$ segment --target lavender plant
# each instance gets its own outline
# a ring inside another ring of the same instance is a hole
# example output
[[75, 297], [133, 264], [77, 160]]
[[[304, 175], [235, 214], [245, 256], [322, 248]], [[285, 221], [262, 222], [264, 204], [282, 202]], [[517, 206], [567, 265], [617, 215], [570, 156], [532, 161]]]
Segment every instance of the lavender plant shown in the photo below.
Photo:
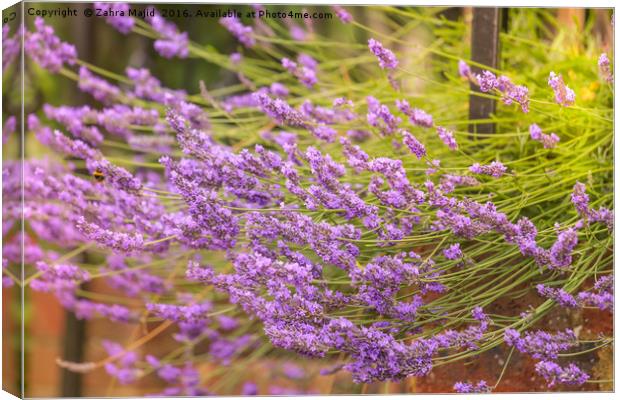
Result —
[[[143, 66], [129, 66], [120, 74], [84, 62], [71, 43], [40, 18], [27, 22], [23, 39], [28, 66], [55, 79], [69, 79], [97, 105], [60, 105], [51, 97], [42, 109], [26, 116], [25, 138], [33, 137], [51, 150], [49, 157], [25, 159], [20, 180], [21, 161], [3, 162], [3, 286], [16, 284], [55, 295], [62, 306], [80, 318], [105, 318], [120, 324], [159, 323], [143, 337], [131, 343], [102, 342], [108, 358], [81, 363], [59, 359], [60, 366], [85, 373], [102, 367], [122, 384], [132, 384], [150, 374], [165, 382], [164, 395], [258, 394], [257, 382], [243, 378], [242, 368], [266, 355], [298, 361], [313, 357], [325, 361], [324, 376], [346, 370], [345, 378], [361, 384], [426, 376], [438, 366], [474, 358], [492, 349], [520, 353], [537, 361], [535, 370], [551, 387], [599, 382], [592, 372], [570, 361], [571, 351], [588, 352], [611, 346], [613, 337], [582, 338], [576, 329], [540, 331], [554, 309], [613, 309], [612, 73], [608, 56], [593, 45], [577, 55], [530, 37], [534, 10], [513, 10], [511, 29], [504, 35], [504, 69], [473, 73], [467, 58], [466, 24], [440, 19], [434, 10], [375, 6], [373, 13], [390, 31], [378, 32], [356, 17], [359, 10], [334, 6], [343, 35], [336, 39], [309, 25], [285, 24], [273, 19], [222, 18], [217, 26], [240, 44], [231, 55], [216, 49], [205, 39], [194, 38], [156, 12], [145, 19], [117, 15], [106, 18], [112, 30], [149, 39], [157, 53], [173, 64], [196, 58], [230, 72], [237, 83], [213, 89], [197, 81], [194, 94], [166, 87]], [[498, 112], [487, 120], [469, 120], [466, 111], [470, 94], [498, 100]], [[177, 348], [161, 354], [144, 354], [142, 346], [172, 325]], [[13, 74], [20, 34], [3, 30], [4, 75]], [[488, 392], [499, 386], [503, 371], [478, 382], [455, 382], [455, 392]], [[91, 281], [101, 281], [125, 294], [124, 299], [105, 298], [80, 286]], [[437, 39], [412, 50], [406, 37], [420, 29], [428, 29]], [[496, 122], [497, 133], [471, 135], [467, 125]], [[3, 141], [18, 141], [15, 118], [5, 118]], [[501, 305], [516, 298], [534, 299], [521, 310], [507, 312]], [[298, 365], [283, 362], [285, 375], [294, 380], [306, 374]], [[24, 243], [25, 281], [19, 280], [20, 244]], [[26, 236], [13, 229], [23, 212]], [[77, 256], [89, 253], [97, 263], [82, 263]], [[199, 371], [203, 363], [217, 364], [207, 375]], [[289, 393], [290, 388], [270, 387], [269, 394]], [[125, 10], [125, 4], [96, 6]]]

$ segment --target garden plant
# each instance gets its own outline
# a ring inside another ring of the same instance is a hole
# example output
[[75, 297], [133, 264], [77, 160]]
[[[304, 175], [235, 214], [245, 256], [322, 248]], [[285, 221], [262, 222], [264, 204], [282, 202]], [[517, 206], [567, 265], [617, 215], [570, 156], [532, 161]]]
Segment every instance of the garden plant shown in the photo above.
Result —
[[[593, 32], [591, 17], [581, 30], [559, 22], [552, 9], [510, 9], [502, 32], [499, 68], [492, 68], [470, 61], [470, 25], [465, 18], [447, 19], [440, 8], [398, 7], [230, 6], [242, 15], [203, 19], [229, 43], [221, 50], [206, 36], [194, 37], [184, 30], [181, 7], [94, 3], [87, 6], [108, 11], [107, 29], [126, 38], [140, 37], [166, 65], [181, 67], [192, 60], [219, 72], [220, 83], [196, 79], [190, 91], [168, 86], [135, 58], [127, 58], [124, 69], [109, 70], [83, 60], [73, 44], [77, 39], [54, 29], [57, 19], [28, 16], [22, 25], [3, 24], [3, 97], [10, 103], [23, 67], [27, 81], [20, 101], [42, 96], [42, 106], [24, 113], [3, 111], [3, 286], [53, 294], [61, 306], [81, 320], [106, 319], [115, 324], [135, 326], [135, 335], [123, 342], [101, 340], [106, 358], [78, 360], [58, 358], [59, 367], [84, 375], [103, 369], [121, 385], [137, 386], [145, 379], [157, 379], [165, 396], [319, 393], [366, 393], [389, 383], [421, 380], [451, 364], [466, 371], [448, 384], [453, 392], [499, 392], [517, 357], [544, 385], [530, 390], [610, 390], [611, 371], [599, 366], [613, 348], [613, 53]], [[267, 360], [289, 380], [276, 386], [244, 372]], [[476, 96], [496, 100], [498, 109], [486, 119], [469, 119], [469, 102]], [[467, 364], [492, 352], [502, 359], [486, 376], [467, 376]], [[84, 101], [63, 102], [63, 95], [44, 89], [48, 81], [68, 81]], [[248, 17], [250, 12], [284, 12], [285, 18]], [[148, 343], [164, 335], [167, 345], [149, 349]], [[493, 133], [477, 133], [476, 125], [492, 123]], [[188, 13], [225, 7], [195, 5]], [[132, 7], [144, 11], [145, 18], [128, 16]], [[97, 292], [102, 283], [115, 290], [114, 295]], [[24, 160], [8, 150], [24, 147]], [[610, 12], [603, 24], [614, 26]], [[319, 376], [321, 385], [306, 383]]]

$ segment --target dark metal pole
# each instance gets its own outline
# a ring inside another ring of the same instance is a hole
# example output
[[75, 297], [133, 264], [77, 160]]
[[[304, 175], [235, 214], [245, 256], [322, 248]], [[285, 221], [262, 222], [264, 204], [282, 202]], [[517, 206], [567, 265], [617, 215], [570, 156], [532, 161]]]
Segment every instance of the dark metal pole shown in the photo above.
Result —
[[[498, 68], [500, 47], [499, 44], [499, 35], [501, 27], [501, 12], [499, 8], [486, 8], [474, 7], [473, 12], [471, 43], [471, 60], [478, 63], [493, 68]], [[487, 119], [496, 109], [496, 100], [485, 98], [471, 94], [470, 99], [469, 118], [473, 120], [480, 119]], [[472, 133], [493, 133], [495, 130], [495, 124], [491, 123], [484, 123], [480, 124], [469, 124], [469, 131]], [[471, 91], [480, 92], [479, 87], [471, 83]], [[480, 73], [482, 69], [472, 66], [472, 73]]]
[[[85, 331], [85, 324], [83, 320], [78, 320], [72, 312], [66, 312], [64, 344], [63, 359], [75, 362], [79, 362], [83, 360], [84, 353]], [[62, 397], [82, 397], [82, 376], [78, 373], [72, 372], [65, 368], [62, 369], [61, 394]]]
[[[84, 358], [84, 350], [86, 338], [86, 321], [77, 319], [73, 312], [65, 311], [65, 334], [63, 339], [63, 359], [72, 362], [82, 362]], [[92, 40], [94, 36], [94, 25], [92, 19], [84, 18], [78, 18], [71, 27], [75, 45], [81, 58], [92, 63], [94, 54]], [[82, 397], [82, 375], [64, 368], [62, 370], [60, 386], [60, 395], [63, 397]], [[87, 3], [76, 5], [79, 15], [83, 15], [84, 9], [92, 7], [92, 4]], [[83, 92], [79, 92], [76, 96], [77, 100], [83, 103], [87, 103], [90, 99]], [[85, 262], [88, 258], [88, 255], [84, 253], [83, 258]], [[86, 285], [82, 284], [82, 289], [86, 289]]]

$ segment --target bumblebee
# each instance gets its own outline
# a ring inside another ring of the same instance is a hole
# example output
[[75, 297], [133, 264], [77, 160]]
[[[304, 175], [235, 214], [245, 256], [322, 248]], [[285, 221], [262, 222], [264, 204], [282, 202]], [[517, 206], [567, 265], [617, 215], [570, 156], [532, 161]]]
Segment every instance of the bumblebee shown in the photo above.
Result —
[[93, 176], [95, 180], [99, 182], [103, 182], [105, 180], [105, 176], [103, 172], [101, 170], [97, 169], [93, 172]]

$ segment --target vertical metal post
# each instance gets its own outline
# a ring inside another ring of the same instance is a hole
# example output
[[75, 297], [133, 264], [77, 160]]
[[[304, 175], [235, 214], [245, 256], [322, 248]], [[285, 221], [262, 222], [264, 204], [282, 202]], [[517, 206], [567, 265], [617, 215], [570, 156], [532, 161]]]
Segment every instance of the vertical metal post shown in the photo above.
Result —
[[[74, 362], [82, 362], [84, 357], [84, 350], [86, 339], [86, 321], [77, 319], [73, 312], [65, 311], [65, 334], [62, 339], [63, 355], [63, 359]], [[75, 39], [74, 43], [81, 58], [92, 63], [94, 54], [92, 40], [94, 36], [94, 24], [90, 19], [84, 18], [78, 18], [72, 26], [72, 34]], [[82, 397], [82, 375], [63, 368], [61, 373], [60, 392], [60, 397]], [[78, 15], [82, 16], [85, 8], [92, 8], [92, 4], [85, 3], [75, 5], [78, 9]], [[76, 95], [76, 100], [82, 103], [88, 103], [89, 97], [81, 92]], [[88, 254], [83, 254], [84, 261], [88, 261]], [[82, 289], [86, 289], [86, 285], [82, 285]]]
[[[63, 359], [78, 362], [82, 361], [84, 356], [85, 330], [85, 324], [83, 320], [78, 320], [72, 312], [66, 312], [65, 333], [64, 339]], [[60, 392], [62, 397], [82, 397], [82, 375], [63, 368]]]
[[[501, 13], [499, 8], [491, 7], [486, 8], [474, 7], [473, 12], [471, 42], [471, 60], [480, 64], [493, 68], [498, 68], [500, 47], [499, 46], [499, 35], [501, 27]], [[473, 120], [480, 119], [487, 119], [496, 109], [496, 100], [485, 98], [471, 94], [469, 105], [469, 118]], [[495, 124], [491, 123], [484, 123], [480, 124], [469, 124], [469, 131], [472, 133], [493, 133], [495, 130]], [[471, 83], [471, 91], [480, 92], [479, 87]], [[480, 73], [481, 69], [475, 66], [471, 69], [473, 73]]]

